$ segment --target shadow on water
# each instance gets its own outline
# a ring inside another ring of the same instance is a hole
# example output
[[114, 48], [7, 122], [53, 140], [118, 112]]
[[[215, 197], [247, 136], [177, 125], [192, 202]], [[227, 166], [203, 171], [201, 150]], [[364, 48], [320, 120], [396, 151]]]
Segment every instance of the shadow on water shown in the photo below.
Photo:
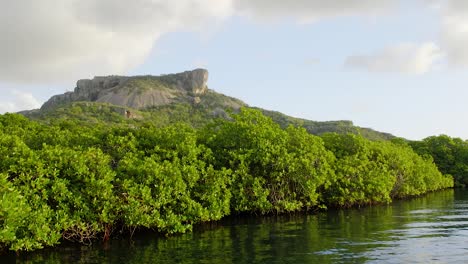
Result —
[[69, 244], [19, 256], [11, 255], [0, 257], [0, 263], [16, 262], [25, 263], [217, 263], [353, 263], [385, 262], [389, 263], [468, 262], [468, 190], [446, 190], [410, 200], [397, 201], [391, 205], [374, 206], [360, 209], [336, 210], [315, 214], [302, 214], [262, 217], [232, 217], [219, 222], [199, 226], [193, 233], [167, 238], [162, 238], [153, 233], [137, 234], [131, 242], [127, 239], [116, 239], [104, 244], [97, 243], [88, 247]]

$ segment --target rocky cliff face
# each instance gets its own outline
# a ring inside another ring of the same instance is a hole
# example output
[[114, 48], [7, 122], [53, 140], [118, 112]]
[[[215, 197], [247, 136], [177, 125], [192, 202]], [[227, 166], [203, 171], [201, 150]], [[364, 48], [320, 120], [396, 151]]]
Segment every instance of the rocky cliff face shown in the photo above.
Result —
[[139, 109], [155, 106], [168, 104], [178, 100], [190, 101], [195, 103], [200, 102], [200, 97], [206, 94], [207, 91], [208, 71], [204, 69], [196, 69], [194, 70], [175, 74], [171, 74], [159, 76], [138, 76], [132, 77], [118, 76], [96, 77], [92, 79], [84, 79], [77, 82], [76, 87], [73, 92], [69, 92], [51, 97], [41, 108], [40, 110], [49, 109], [72, 102], [81, 101], [104, 102]]
[[175, 85], [179, 89], [187, 91], [192, 93], [195, 95], [202, 95], [206, 93], [207, 89], [208, 71], [204, 69], [196, 69], [192, 71], [187, 71], [180, 73], [160, 76], [161, 80], [167, 83], [171, 83]]

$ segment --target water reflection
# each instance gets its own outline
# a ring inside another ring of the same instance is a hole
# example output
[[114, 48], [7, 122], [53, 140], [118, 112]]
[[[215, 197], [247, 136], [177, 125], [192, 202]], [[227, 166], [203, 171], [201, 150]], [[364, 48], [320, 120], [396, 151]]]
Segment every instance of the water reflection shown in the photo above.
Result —
[[0, 257], [0, 262], [49, 263], [216, 263], [224, 264], [231, 263], [402, 263], [452, 263], [468, 262], [468, 192], [448, 190], [430, 194], [424, 197], [405, 201], [400, 201], [388, 206], [377, 206], [359, 209], [330, 211], [325, 213], [263, 217], [253, 217], [231, 218], [220, 222], [198, 227], [193, 233], [169, 238], [159, 238], [154, 234], [139, 234], [132, 242], [126, 239], [113, 240], [106, 245], [97, 244], [90, 247], [82, 247], [74, 245], [64, 245], [57, 248], [17, 257], [13, 255]]

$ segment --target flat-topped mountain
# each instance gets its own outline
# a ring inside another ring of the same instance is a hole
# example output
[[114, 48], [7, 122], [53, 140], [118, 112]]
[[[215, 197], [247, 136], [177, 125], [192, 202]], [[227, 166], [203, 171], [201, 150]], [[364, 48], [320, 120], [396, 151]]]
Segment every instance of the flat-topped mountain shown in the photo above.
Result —
[[[228, 113], [232, 111], [236, 112], [242, 107], [250, 107], [241, 100], [218, 93], [207, 87], [208, 71], [204, 69], [197, 69], [180, 73], [155, 76], [109, 76], [78, 80], [73, 92], [69, 92], [51, 97], [39, 110], [26, 111], [20, 112], [31, 118], [48, 122], [54, 122], [61, 119], [81, 121], [85, 124], [97, 122], [104, 122], [123, 125], [128, 124], [135, 125], [139, 122], [151, 123], [161, 126], [175, 122], [185, 122], [197, 126], [202, 126], [217, 117], [228, 118]], [[350, 121], [334, 121], [320, 122], [291, 117], [278, 112], [257, 108], [283, 127], [290, 125], [303, 127], [312, 134], [319, 134], [330, 132], [360, 134], [370, 139], [377, 140], [388, 140], [394, 135], [356, 126]]]
[[136, 77], [118, 76], [95, 77], [92, 79], [84, 79], [77, 81], [76, 87], [73, 92], [68, 92], [60, 95], [56, 95], [49, 99], [40, 109], [50, 109], [55, 107], [73, 102], [82, 101], [99, 102], [139, 109], [170, 104], [176, 102], [185, 101], [197, 103], [201, 101], [200, 97], [204, 96], [208, 91], [207, 83], [208, 79], [208, 71], [204, 69], [196, 69], [191, 71], [187, 71], [180, 73], [157, 76], [134, 76]]

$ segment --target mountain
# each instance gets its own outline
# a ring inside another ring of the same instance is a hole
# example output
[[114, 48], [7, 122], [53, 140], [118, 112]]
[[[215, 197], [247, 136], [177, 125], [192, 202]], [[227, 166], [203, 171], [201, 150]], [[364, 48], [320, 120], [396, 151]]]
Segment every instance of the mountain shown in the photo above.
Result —
[[[82, 101], [105, 103], [122, 106], [135, 109], [143, 109], [176, 103], [201, 103], [201, 97], [215, 93], [207, 88], [208, 71], [204, 69], [196, 69], [192, 71], [187, 71], [180, 73], [157, 76], [136, 76], [132, 77], [120, 76], [95, 77], [92, 79], [84, 79], [77, 82], [76, 87], [73, 92], [69, 92], [51, 97], [41, 108], [41, 110], [47, 110], [56, 108], [73, 102]], [[245, 104], [233, 98], [224, 97], [222, 105], [237, 108]]]
[[[207, 87], [208, 71], [204, 69], [196, 69], [180, 73], [157, 76], [105, 76], [79, 80], [73, 92], [69, 92], [51, 97], [40, 109], [20, 112], [28, 117], [44, 122], [57, 122], [57, 120], [73, 120], [84, 123], [105, 122], [116, 124], [135, 124], [148, 122], [160, 126], [174, 122], [187, 122], [195, 126], [201, 126], [209, 122], [216, 117], [229, 118], [229, 113], [238, 111], [242, 107], [251, 107], [238, 99], [218, 93]], [[376, 131], [369, 128], [363, 128], [356, 126], [350, 121], [334, 121], [320, 122], [292, 117], [278, 112], [257, 108], [283, 127], [290, 125], [301, 126], [307, 129], [311, 134], [321, 134], [326, 132], [349, 133], [360, 134], [372, 140], [387, 140], [393, 138], [393, 135]]]

